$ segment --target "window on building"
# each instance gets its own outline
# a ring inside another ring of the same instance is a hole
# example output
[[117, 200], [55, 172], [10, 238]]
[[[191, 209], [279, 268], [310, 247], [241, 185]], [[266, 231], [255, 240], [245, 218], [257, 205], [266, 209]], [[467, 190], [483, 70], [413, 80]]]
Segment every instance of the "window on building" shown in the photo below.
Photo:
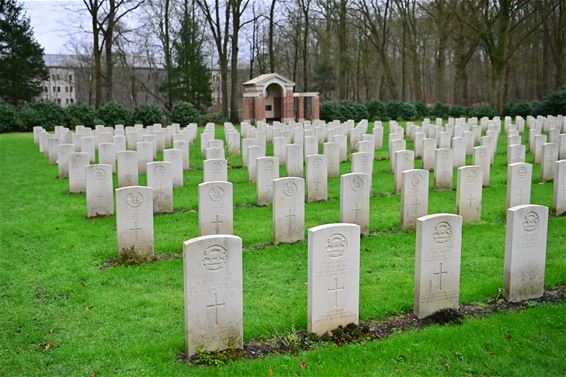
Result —
[[61, 99], [59, 99], [61, 98], [57, 99], [57, 102], [60, 106], [61, 102]]
[[48, 93], [48, 87], [46, 86], [44, 86], [44, 92], [47, 93]]
[[61, 92], [59, 85], [57, 88], [57, 92]]
[[53, 86], [53, 92], [56, 92], [56, 88], [57, 87]]
[[55, 74], [52, 74], [52, 80], [55, 80]]
[[272, 105], [266, 105], [265, 108], [266, 111], [272, 111]]
[[61, 79], [60, 78], [60, 76], [58, 73], [56, 76], [57, 80]]
[[73, 77], [73, 75], [71, 74], [69, 74], [69, 81], [72, 81]]
[[65, 99], [65, 102], [68, 106], [69, 102], [69, 99], [67, 99], [69, 98]]
[[70, 91], [72, 94], [73, 90], [73, 86], [70, 86]]
[[74, 103], [74, 99], [71, 98], [70, 101], [71, 105], [72, 104]]

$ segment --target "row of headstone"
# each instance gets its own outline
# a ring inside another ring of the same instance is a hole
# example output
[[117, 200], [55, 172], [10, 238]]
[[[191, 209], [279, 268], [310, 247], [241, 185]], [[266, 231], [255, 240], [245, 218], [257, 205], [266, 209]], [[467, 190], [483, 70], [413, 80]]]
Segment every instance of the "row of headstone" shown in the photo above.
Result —
[[[243, 347], [243, 304], [242, 241], [239, 237], [222, 234], [202, 236], [185, 242], [183, 256], [186, 354], [191, 356], [200, 351], [212, 351]], [[307, 331], [321, 335], [338, 327], [359, 322], [360, 284], [360, 225], [339, 223], [318, 226], [308, 230], [308, 264]], [[459, 307], [462, 234], [463, 217], [451, 214], [435, 214], [417, 218], [417, 228], [413, 310], [416, 317], [425, 318], [441, 310]], [[544, 282], [548, 211], [547, 206], [523, 205], [508, 209], [503, 283], [505, 299], [515, 302], [541, 297], [544, 293]], [[287, 215], [300, 210], [302, 201], [293, 201], [292, 196], [282, 199], [287, 201], [279, 207], [289, 209], [277, 213], [274, 218], [286, 233], [290, 228]], [[290, 177], [276, 180], [276, 191], [299, 193], [304, 182], [300, 178]]]

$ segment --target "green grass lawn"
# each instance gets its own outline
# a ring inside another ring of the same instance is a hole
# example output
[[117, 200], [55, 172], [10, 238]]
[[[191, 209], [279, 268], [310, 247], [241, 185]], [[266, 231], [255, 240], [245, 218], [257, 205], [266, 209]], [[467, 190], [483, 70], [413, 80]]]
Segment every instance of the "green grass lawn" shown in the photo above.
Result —
[[[538, 306], [525, 311], [466, 320], [462, 326], [446, 326], [395, 334], [387, 339], [342, 347], [326, 346], [294, 356], [281, 356], [252, 361], [241, 361], [219, 367], [196, 367], [176, 361], [184, 346], [182, 258], [131, 267], [100, 268], [116, 255], [115, 217], [86, 219], [85, 195], [68, 195], [68, 181], [57, 179], [57, 167], [49, 165], [46, 157], [38, 151], [31, 134], [0, 134], [0, 214], [1, 218], [0, 291], [0, 376], [92, 376], [118, 376], [275, 375], [482, 375], [553, 376], [566, 373], [566, 304]], [[244, 340], [282, 336], [306, 328], [307, 287], [307, 243], [272, 246], [271, 207], [255, 207], [255, 185], [247, 183], [247, 170], [241, 167], [241, 158], [232, 158], [229, 179], [234, 185], [234, 233], [243, 238], [244, 300]], [[370, 236], [361, 239], [360, 320], [381, 318], [412, 311], [415, 233], [399, 231], [399, 196], [394, 194], [386, 147], [375, 155], [371, 205]], [[461, 278], [461, 303], [486, 302], [496, 296], [503, 283], [503, 264], [505, 243], [506, 147], [503, 133], [491, 175], [491, 186], [483, 190], [482, 221], [463, 227]], [[174, 190], [174, 214], [155, 215], [155, 253], [182, 255], [182, 242], [198, 235], [197, 186], [202, 180], [199, 138], [191, 148], [191, 171], [185, 172], [185, 186]], [[566, 284], [566, 217], [549, 217], [545, 288]], [[339, 221], [339, 178], [329, 178], [329, 202], [305, 204], [305, 228]], [[430, 181], [429, 213], [456, 213], [456, 173], [453, 191], [435, 192]], [[553, 182], [539, 184], [539, 165], [533, 168], [532, 203], [551, 206]], [[341, 173], [351, 172], [350, 163], [341, 163]], [[222, 127], [217, 127], [217, 138], [222, 138]], [[139, 184], [147, 182], [143, 174]]]

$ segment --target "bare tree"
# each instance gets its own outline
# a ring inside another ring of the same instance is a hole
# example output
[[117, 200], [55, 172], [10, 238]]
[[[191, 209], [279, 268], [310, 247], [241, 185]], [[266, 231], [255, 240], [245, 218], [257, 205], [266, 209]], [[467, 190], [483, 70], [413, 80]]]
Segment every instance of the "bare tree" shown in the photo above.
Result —
[[220, 0], [214, 0], [211, 6], [207, 0], [196, 0], [205, 17], [207, 23], [211, 32], [218, 56], [221, 80], [222, 113], [226, 118], [228, 115], [228, 64], [229, 55], [228, 44], [230, 36], [230, 26], [231, 18], [232, 0], [226, 0], [224, 3], [224, 10], [222, 14], [222, 5]]

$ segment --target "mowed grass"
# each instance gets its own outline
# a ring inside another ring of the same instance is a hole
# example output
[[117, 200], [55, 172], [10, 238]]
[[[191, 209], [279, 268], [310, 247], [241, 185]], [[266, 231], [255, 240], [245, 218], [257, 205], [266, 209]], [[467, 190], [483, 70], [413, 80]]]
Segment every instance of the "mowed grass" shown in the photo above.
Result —
[[[389, 339], [338, 348], [329, 346], [293, 357], [283, 356], [253, 361], [243, 361], [216, 368], [193, 367], [176, 361], [184, 346], [182, 258], [138, 266], [101, 269], [102, 264], [116, 255], [115, 217], [86, 219], [85, 195], [68, 195], [68, 181], [56, 179], [57, 171], [36, 148], [31, 134], [0, 135], [0, 214], [1, 218], [0, 319], [1, 325], [0, 376], [45, 375], [96, 376], [187, 375], [267, 375], [270, 369], [274, 375], [410, 375], [557, 375], [566, 371], [564, 358], [566, 305], [535, 307], [524, 312], [467, 320], [463, 326], [437, 327], [395, 335]], [[255, 185], [247, 182], [247, 170], [241, 167], [240, 157], [230, 160], [229, 180], [234, 184], [234, 231], [244, 242], [244, 335], [246, 340], [283, 336], [306, 327], [307, 281], [307, 243], [272, 246], [272, 207], [255, 207]], [[370, 235], [361, 239], [360, 319], [381, 318], [412, 311], [415, 233], [399, 231], [399, 196], [393, 194], [393, 181], [386, 148], [376, 153], [372, 189]], [[482, 222], [464, 225], [461, 276], [461, 303], [485, 302], [496, 296], [502, 286], [505, 242], [506, 144], [502, 133], [491, 175], [491, 186], [483, 190]], [[198, 137], [191, 149], [191, 170], [185, 173], [185, 186], [174, 191], [174, 213], [154, 217], [156, 254], [182, 254], [182, 241], [198, 236], [197, 185], [202, 182], [202, 162]], [[566, 217], [549, 217], [545, 288], [566, 284]], [[339, 178], [329, 178], [329, 202], [306, 203], [305, 228], [339, 221]], [[453, 191], [434, 192], [432, 173], [428, 213], [456, 213], [455, 173]], [[539, 166], [533, 168], [532, 203], [552, 206], [552, 182], [539, 185]], [[350, 162], [341, 164], [341, 173], [351, 172]], [[222, 128], [217, 126], [217, 138], [222, 138]], [[306, 359], [308, 367], [299, 366]], [[142, 174], [140, 184], [146, 184]]]

